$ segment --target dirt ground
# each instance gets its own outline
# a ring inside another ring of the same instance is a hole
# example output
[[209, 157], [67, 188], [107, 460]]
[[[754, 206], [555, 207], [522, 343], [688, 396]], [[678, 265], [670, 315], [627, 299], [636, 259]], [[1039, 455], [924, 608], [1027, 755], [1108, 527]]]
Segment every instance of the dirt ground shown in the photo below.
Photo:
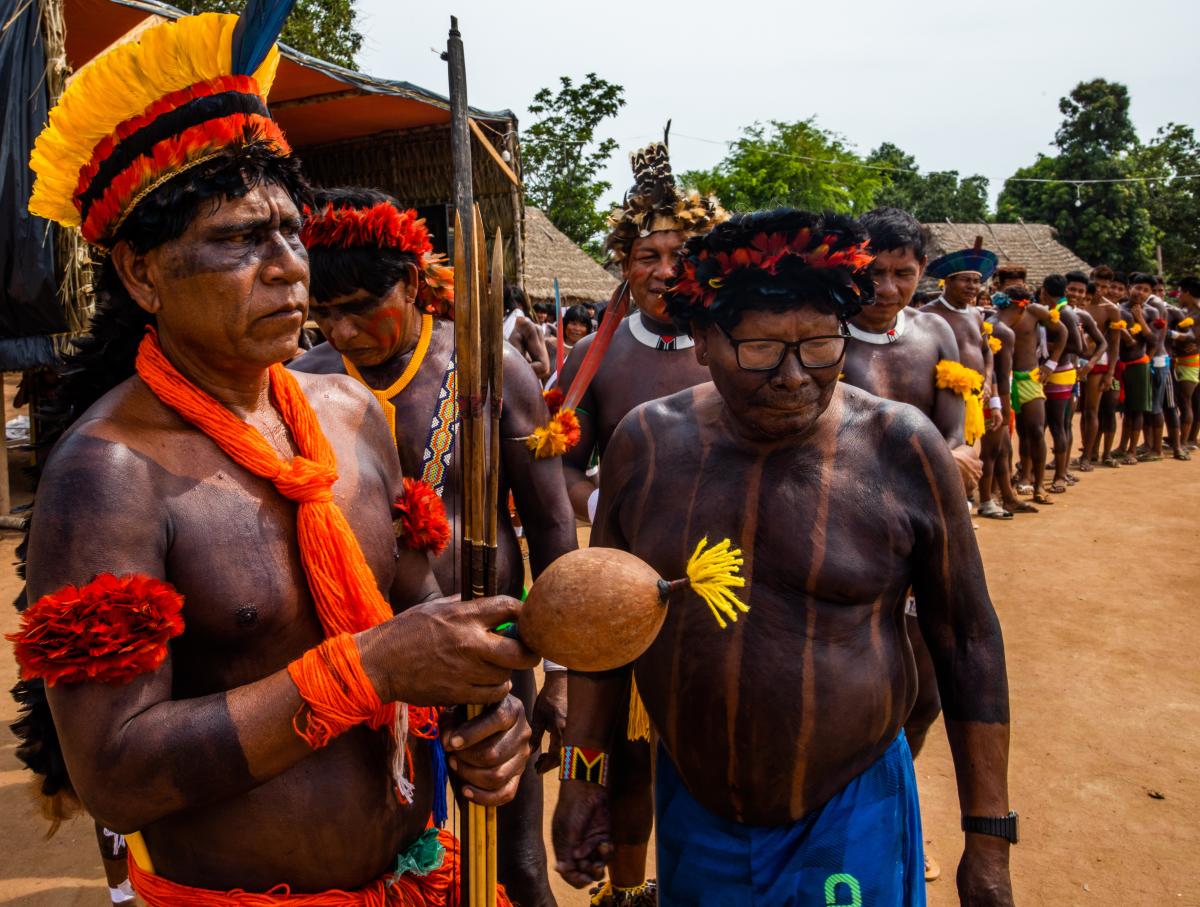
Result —
[[[1190, 463], [1163, 462], [1094, 472], [1038, 515], [1003, 523], [981, 520], [978, 532], [993, 596], [1004, 627], [1012, 701], [1011, 800], [1021, 815], [1022, 842], [1013, 850], [1012, 869], [1017, 904], [1026, 907], [1200, 905], [1200, 681], [1195, 646], [1200, 637], [1200, 567], [1195, 552], [1200, 506], [1200, 458]], [[91, 824], [84, 819], [67, 824], [49, 842], [9, 734], [0, 732], [0, 904], [48, 907], [109, 903]], [[944, 735], [935, 728], [917, 763], [928, 851], [941, 862], [944, 877], [928, 886], [931, 907], [957, 904], [953, 878], [961, 844], [952, 765]], [[14, 630], [17, 616], [8, 606], [20, 585], [12, 569], [15, 533], [0, 534], [0, 633]], [[7, 642], [0, 654], [0, 687], [7, 691], [16, 677]], [[556, 880], [560, 905], [583, 905], [587, 898]], [[12, 722], [16, 709], [8, 695], [0, 695], [0, 725]], [[555, 784], [547, 783], [547, 809], [553, 808]]]

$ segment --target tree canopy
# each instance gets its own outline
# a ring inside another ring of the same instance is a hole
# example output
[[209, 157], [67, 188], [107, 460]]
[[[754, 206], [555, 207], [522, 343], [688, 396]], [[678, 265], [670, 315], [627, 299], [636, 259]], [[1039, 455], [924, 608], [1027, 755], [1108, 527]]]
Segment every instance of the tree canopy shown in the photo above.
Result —
[[613, 138], [596, 139], [596, 131], [601, 122], [615, 115], [624, 104], [624, 89], [589, 72], [578, 85], [568, 76], [560, 76], [558, 91], [543, 88], [537, 92], [528, 110], [538, 118], [526, 129], [522, 138], [523, 174], [527, 201], [542, 209], [556, 227], [599, 260], [603, 255], [604, 213], [598, 209], [599, 199], [611, 188], [611, 184], [597, 177], [618, 145]]
[[[354, 28], [357, 18], [354, 0], [297, 0], [284, 25], [280, 41], [299, 51], [349, 69], [356, 69], [356, 56], [362, 45], [363, 35]], [[244, 0], [186, 0], [178, 6], [190, 13], [210, 12], [240, 13], [244, 5]]]
[[821, 128], [811, 119], [793, 122], [773, 121], [766, 125], [756, 123], [745, 128], [741, 137], [731, 145], [728, 154], [712, 169], [684, 172], [680, 178], [684, 184], [707, 194], [715, 194], [726, 208], [736, 212], [745, 212], [779, 206], [862, 214], [872, 207], [874, 196], [885, 183], [881, 171], [861, 167], [862, 161], [840, 136]]
[[977, 174], [960, 179], [957, 171], [940, 171], [923, 174], [918, 172], [916, 159], [893, 144], [884, 142], [868, 156], [867, 162], [875, 165], [896, 168], [884, 172], [885, 182], [874, 198], [875, 205], [896, 207], [909, 212], [921, 222], [931, 222], [949, 220], [966, 223], [979, 223], [988, 219], [988, 178]]
[[1147, 186], [1140, 182], [1048, 183], [1015, 181], [1025, 179], [1090, 180], [1119, 180], [1139, 176], [1139, 144], [1129, 113], [1129, 95], [1125, 86], [1099, 79], [1081, 83], [1058, 104], [1064, 118], [1055, 136], [1056, 156], [1039, 155], [1033, 164], [1018, 170], [1005, 186], [998, 199], [998, 216], [1001, 221], [1021, 219], [1052, 224], [1065, 244], [1092, 264], [1107, 263], [1122, 270], [1149, 269], [1153, 264], [1157, 231], [1152, 225]]

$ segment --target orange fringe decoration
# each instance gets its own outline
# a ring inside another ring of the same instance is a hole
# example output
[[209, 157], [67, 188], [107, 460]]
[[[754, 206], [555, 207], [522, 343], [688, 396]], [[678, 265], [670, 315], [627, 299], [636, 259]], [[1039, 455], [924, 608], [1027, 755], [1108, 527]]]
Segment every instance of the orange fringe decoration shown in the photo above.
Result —
[[[152, 329], [140, 343], [136, 371], [153, 393], [165, 404], [212, 439], [234, 462], [254, 475], [270, 480], [281, 494], [297, 503], [297, 536], [302, 561], [326, 638], [367, 629], [390, 619], [393, 611], [379, 590], [373, 574], [343, 513], [333, 500], [332, 486], [337, 480], [335, 455], [293, 373], [277, 363], [269, 369], [271, 395], [301, 454], [284, 462], [259, 432], [183, 377], [165, 357]], [[369, 720], [372, 728], [391, 725], [398, 714], [395, 704], [379, 706]]]
[[[441, 830], [437, 838], [446, 852], [441, 867], [423, 876], [405, 872], [394, 880], [389, 874], [356, 891], [333, 890], [319, 893], [292, 893], [289, 886], [281, 884], [264, 893], [255, 893], [237, 889], [227, 892], [209, 891], [176, 883], [143, 869], [132, 859], [128, 861], [131, 884], [140, 898], [150, 907], [275, 907], [280, 904], [289, 907], [444, 907], [459, 907], [459, 842], [449, 831]], [[513, 907], [502, 886], [497, 886], [497, 907]]]
[[555, 415], [561, 408], [565, 400], [565, 395], [561, 389], [556, 387], [547, 389], [543, 391], [543, 397], [551, 415]]
[[532, 434], [525, 438], [526, 443], [537, 459], [560, 456], [578, 443], [581, 435], [580, 425], [573, 409], [560, 409], [551, 418], [546, 426], [535, 428]]
[[308, 707], [308, 717], [303, 730], [300, 723], [303, 706], [293, 719], [294, 730], [314, 749], [319, 749], [350, 728], [360, 724], [381, 709], [383, 704], [363, 668], [360, 655], [352, 635], [343, 633], [326, 640], [289, 664], [287, 670]]

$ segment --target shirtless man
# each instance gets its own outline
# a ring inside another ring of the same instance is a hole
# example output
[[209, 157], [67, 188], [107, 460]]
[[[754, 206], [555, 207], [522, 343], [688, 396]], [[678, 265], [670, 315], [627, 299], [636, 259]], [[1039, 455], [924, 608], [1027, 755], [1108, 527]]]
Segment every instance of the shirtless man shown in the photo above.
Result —
[[[1111, 300], [1110, 282], [1112, 278], [1112, 269], [1102, 266], [1093, 270], [1091, 283], [1096, 289], [1083, 309], [1105, 339], [1105, 349], [1100, 353], [1098, 342], [1092, 347], [1084, 382], [1084, 404], [1081, 414], [1082, 445], [1079, 469], [1084, 472], [1091, 471], [1094, 463], [1100, 462], [1106, 465], [1114, 465], [1111, 450], [1116, 428], [1116, 410], [1120, 390], [1114, 390], [1121, 338], [1120, 309]], [[1078, 272], [1070, 272], [1068, 276], [1068, 293], [1073, 292], [1073, 285], [1078, 283]], [[1103, 450], [1099, 449], [1103, 435]], [[1094, 338], [1089, 330], [1088, 336]]]
[[[1127, 301], [1121, 306], [1122, 318], [1129, 324], [1122, 341], [1123, 424], [1120, 450], [1123, 465], [1132, 465], [1154, 458], [1153, 449], [1155, 396], [1151, 367], [1158, 341], [1155, 332], [1154, 322], [1159, 316], [1157, 308], [1149, 301], [1154, 280], [1148, 275], [1134, 273], [1130, 276]], [[1139, 449], [1139, 438], [1144, 438], [1144, 447]]]
[[[1076, 352], [1077, 372], [1077, 386], [1082, 383], [1086, 389], [1091, 371], [1107, 356], [1108, 341], [1104, 332], [1098, 325], [1088, 309], [1090, 289], [1094, 305], [1094, 287], [1085, 274], [1079, 271], [1072, 271], [1065, 274], [1066, 282], [1065, 293], [1067, 301], [1066, 308], [1076, 320], [1082, 347]], [[1081, 432], [1087, 442], [1091, 441], [1098, 426], [1098, 414], [1087, 410], [1085, 393], [1085, 404], [1080, 412]], [[1073, 448], [1076, 399], [1074, 392], [1069, 400], [1065, 423], [1068, 449]], [[1082, 472], [1091, 472], [1095, 468], [1081, 456], [1075, 465]], [[1075, 478], [1069, 473], [1065, 473], [1067, 480], [1071, 481]], [[1086, 436], [1090, 426], [1092, 437]], [[1094, 399], [1098, 407], [1099, 394]], [[1083, 449], [1087, 449], [1089, 444], [1084, 442]]]
[[[582, 440], [562, 458], [568, 489], [577, 516], [590, 520], [599, 496], [597, 481], [587, 473], [594, 451], [603, 458], [614, 429], [627, 413], [640, 404], [711, 380], [707, 369], [695, 359], [692, 338], [680, 334], [668, 318], [662, 296], [684, 241], [691, 235], [704, 232], [727, 217], [715, 199], [680, 193], [672, 177], [665, 144], [654, 144], [631, 155], [635, 184], [609, 219], [611, 230], [606, 243], [611, 259], [621, 264], [623, 284], [616, 294], [628, 293], [635, 311], [618, 326], [595, 377], [576, 407]], [[596, 900], [599, 905], [653, 903], [653, 889], [645, 881], [645, 862], [653, 820], [651, 789], [651, 750], [647, 741], [622, 741], [614, 753], [613, 808], [616, 853], [610, 864], [610, 882]], [[575, 346], [556, 385], [566, 393], [597, 335], [591, 333]]]
[[1147, 344], [1147, 352], [1150, 357], [1151, 410], [1145, 431], [1147, 451], [1138, 457], [1149, 461], [1162, 460], [1164, 429], [1175, 460], [1190, 460], [1180, 442], [1178, 413], [1175, 402], [1175, 388], [1170, 366], [1168, 345], [1171, 317], [1181, 318], [1170, 303], [1154, 292], [1161, 282], [1159, 278], [1146, 274], [1133, 274], [1130, 279], [1130, 301], [1143, 300], [1145, 324], [1151, 339]]
[[[65, 762], [82, 804], [104, 825], [147, 846], [129, 862], [134, 888], [150, 907], [193, 903], [232, 888], [263, 892], [285, 883], [295, 892], [357, 891], [381, 904], [399, 855], [421, 856], [420, 875], [406, 871], [394, 882], [418, 904], [442, 903], [435, 890], [455, 873], [454, 840], [442, 832], [443, 853], [431, 846], [432, 748], [416, 738], [429, 728], [409, 708], [408, 761], [391, 759], [405, 739], [394, 704], [497, 703], [474, 722], [444, 716], [441, 736], [468, 799], [498, 805], [511, 798], [527, 758], [529, 731], [507, 678], [535, 657], [489, 629], [517, 614], [517, 602], [503, 597], [464, 604], [441, 599], [425, 553], [397, 544], [391, 503], [404, 493], [394, 448], [371, 397], [350, 379], [293, 375], [277, 365], [294, 354], [307, 306], [308, 266], [298, 232], [307, 189], [265, 109], [269, 80], [231, 111], [215, 102], [187, 112], [207, 115], [208, 136], [231, 136], [194, 166], [133, 170], [122, 195], [111, 168], [101, 168], [83, 193], [114, 203], [85, 211], [84, 239], [111, 249], [98, 274], [98, 308], [73, 381], [77, 400], [106, 391], [58, 443], [42, 476], [32, 527], [28, 564], [29, 606], [16, 647], [24, 676], [44, 678]], [[164, 92], [186, 71], [176, 42], [189, 44], [198, 78], [219, 78], [219, 50], [195, 52], [219, 20], [227, 37], [237, 17], [189, 17], [157, 26], [156, 43], [123, 44], [110, 51]], [[53, 160], [37, 155], [33, 211], [68, 220], [74, 180], [48, 182]], [[68, 86], [61, 103], [96, 114], [89, 78], [100, 58]], [[46, 130], [61, 149], [75, 147], [56, 109]], [[159, 138], [182, 126], [177, 118], [150, 123]], [[116, 122], [93, 124], [93, 135], [116, 134]], [[120, 143], [109, 160], [140, 160]], [[154, 70], [154, 51], [164, 53], [167, 72]], [[227, 128], [222, 112], [244, 118]]]
[[[1011, 395], [1012, 361], [1015, 336], [1012, 330], [999, 319], [993, 295], [986, 323], [991, 326], [991, 334], [988, 340], [993, 353], [993, 371], [995, 384], [1001, 403], [1002, 421], [1000, 425], [987, 431], [981, 443], [982, 472], [980, 482], [980, 517], [1009, 521], [1017, 513], [1037, 513], [1037, 507], [1016, 497], [1011, 480], [1012, 465], [1011, 422]], [[996, 504], [997, 493], [1001, 502]]]
[[[1066, 295], [1067, 281], [1062, 274], [1050, 274], [1044, 278], [1040, 292], [1041, 305], [1055, 313], [1067, 332], [1067, 344], [1061, 356], [1051, 357], [1058, 365], [1050, 370], [1044, 385], [1046, 396], [1046, 421], [1053, 443], [1052, 453], [1054, 468], [1052, 480], [1047, 490], [1056, 494], [1065, 493], [1069, 484], [1073, 484], [1078, 480], [1068, 474], [1071, 445], [1072, 404], [1076, 386], [1078, 357], [1083, 351], [1079, 320], [1069, 305]], [[1086, 293], [1086, 283], [1080, 288]], [[1027, 472], [1023, 478], [1030, 479]]]
[[[714, 382], [644, 405], [625, 418], [610, 443], [593, 543], [630, 550], [665, 576], [678, 576], [700, 538], [731, 539], [743, 555], [741, 600], [749, 609], [723, 630], [692, 591], [673, 601], [658, 639], [636, 663], [637, 682], [660, 736], [655, 780], [660, 903], [667, 905], [788, 904], [868, 904], [884, 907], [924, 904], [916, 781], [902, 728], [915, 694], [915, 676], [901, 614], [910, 584], [917, 592], [921, 625], [932, 645], [965, 815], [998, 819], [995, 831], [1016, 832], [1007, 796], [1008, 703], [1003, 646], [953, 459], [935, 425], [908, 405], [885, 401], [837, 380], [845, 344], [844, 324], [871, 295], [863, 231], [850, 219], [783, 211], [740, 216], [689, 243], [680, 278], [668, 299], [674, 318], [695, 336], [697, 357], [711, 369]], [[563, 781], [553, 824], [557, 869], [578, 887], [599, 875], [608, 850], [607, 788], [580, 778]], [[630, 670], [572, 676], [567, 743], [608, 752], [620, 719], [620, 693]], [[967, 905], [1011, 905], [1007, 840], [970, 831], [958, 875], [960, 895]], [[752, 257], [727, 271], [711, 253], [745, 250], [762, 234], [781, 257], [770, 270]]]
[[1200, 327], [1200, 277], [1192, 275], [1180, 279], [1178, 301], [1182, 311], [1171, 329], [1172, 354], [1174, 361], [1174, 374], [1177, 386], [1180, 418], [1180, 438], [1185, 451], [1197, 450], [1197, 435], [1200, 430]]
[[551, 360], [548, 354], [544, 334], [539, 323], [534, 321], [527, 311], [528, 303], [523, 290], [519, 287], [506, 283], [504, 289], [505, 320], [503, 326], [506, 341], [514, 347], [531, 365], [539, 381], [544, 382], [548, 379], [552, 371]]
[[992, 352], [983, 330], [984, 314], [973, 304], [980, 288], [992, 274], [997, 262], [995, 254], [982, 248], [981, 238], [974, 247], [945, 255], [931, 263], [926, 270], [927, 275], [945, 280], [942, 295], [919, 310], [924, 313], [936, 314], [947, 322], [955, 334], [961, 364], [973, 373], [978, 390], [965, 396], [966, 408], [965, 442], [972, 445], [988, 430], [1000, 426], [1002, 417], [992, 371]]
[[[884, 398], [913, 405], [931, 419], [954, 456], [965, 481], [978, 482], [982, 465], [972, 449], [962, 443], [964, 405], [962, 397], [951, 388], [938, 385], [936, 374], [940, 363], [958, 363], [958, 349], [954, 334], [944, 319], [908, 307], [926, 264], [924, 228], [911, 215], [896, 208], [880, 208], [865, 215], [860, 223], [870, 236], [870, 251], [875, 256], [868, 269], [874, 288], [874, 304], [864, 308], [847, 323], [850, 336], [842, 369], [844, 382]], [[910, 613], [906, 622], [918, 670], [918, 698], [904, 729], [914, 756], [920, 752], [928, 729], [940, 711], [933, 664], [914, 613]]]
[[[1033, 501], [1038, 504], [1049, 505], [1053, 503], [1044, 493], [1043, 485], [1046, 459], [1045, 422], [1045, 383], [1053, 372], [1067, 345], [1067, 329], [1060, 320], [1055, 320], [1047, 306], [1032, 302], [1032, 293], [1025, 287], [1011, 286], [994, 298], [999, 320], [1014, 332], [1013, 363], [1011, 390], [1012, 409], [1017, 415], [1017, 429], [1030, 461]], [[1050, 355], [1043, 367], [1039, 365], [1039, 324], [1045, 328], [1050, 349]]]
[[[310, 313], [328, 340], [293, 362], [292, 369], [306, 373], [354, 376], [376, 397], [387, 419], [405, 476], [421, 478], [443, 500], [458, 539], [462, 515], [461, 470], [457, 440], [456, 372], [453, 367], [454, 325], [448, 318], [452, 304], [449, 273], [432, 254], [427, 232], [413, 210], [404, 211], [393, 198], [377, 190], [344, 188], [318, 191], [313, 215], [306, 221], [302, 237], [311, 260]], [[507, 506], [511, 489], [528, 543], [530, 566], [535, 577], [556, 558], [577, 546], [574, 521], [557, 457], [538, 459], [523, 440], [549, 418], [537, 378], [512, 345], [505, 348], [500, 482], [498, 500], [499, 590], [519, 598], [524, 584], [524, 562]], [[541, 830], [541, 778], [530, 763], [516, 800], [499, 813], [499, 877], [515, 900], [530, 907], [555, 904], [549, 888]], [[514, 689], [538, 730], [550, 730], [552, 751], [557, 752], [559, 726], [565, 721], [566, 673], [552, 669], [536, 702], [534, 674], [527, 671], [514, 675]], [[435, 552], [434, 570], [441, 590], [460, 593], [458, 551], [452, 545]], [[355, 232], [355, 223], [371, 224], [373, 228]]]

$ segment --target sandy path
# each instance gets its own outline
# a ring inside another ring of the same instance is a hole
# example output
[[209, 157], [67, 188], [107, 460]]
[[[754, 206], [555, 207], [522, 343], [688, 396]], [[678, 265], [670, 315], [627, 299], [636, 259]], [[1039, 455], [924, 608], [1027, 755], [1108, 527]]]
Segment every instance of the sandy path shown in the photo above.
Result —
[[[1194, 645], [1200, 638], [1200, 572], [1194, 546], [1200, 512], [1200, 463], [1167, 462], [1095, 472], [1040, 514], [1006, 524], [980, 520], [979, 535], [993, 596], [1005, 628], [1013, 708], [1012, 802], [1022, 816], [1022, 843], [1013, 851], [1013, 873], [1018, 905], [1135, 907], [1154, 904], [1200, 906], [1200, 677]], [[0, 904], [51, 907], [108, 903], [90, 822], [75, 821], [46, 843], [25, 774], [17, 767], [11, 736], [0, 739]], [[953, 877], [960, 844], [952, 767], [944, 735], [935, 729], [918, 763], [926, 837], [945, 872], [929, 889], [931, 907], [955, 904]], [[11, 631], [17, 620], [8, 605], [19, 586], [8, 566], [16, 540], [10, 532], [0, 539], [0, 631]], [[0, 687], [10, 688], [15, 672], [6, 643], [0, 658]], [[563, 906], [586, 904], [586, 898], [558, 883]], [[16, 712], [10, 698], [0, 695], [0, 723], [9, 724]], [[553, 804], [554, 784], [547, 784], [547, 805]]]

